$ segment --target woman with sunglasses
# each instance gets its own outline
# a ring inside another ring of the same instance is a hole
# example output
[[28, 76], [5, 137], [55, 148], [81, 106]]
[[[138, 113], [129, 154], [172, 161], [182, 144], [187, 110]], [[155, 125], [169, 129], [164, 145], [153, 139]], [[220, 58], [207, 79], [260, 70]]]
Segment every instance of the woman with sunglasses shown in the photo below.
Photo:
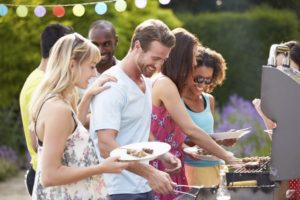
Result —
[[[152, 96], [152, 112], [151, 131], [156, 140], [168, 143], [171, 145], [171, 153], [180, 159], [183, 165], [183, 153], [182, 146], [187, 136], [188, 136], [193, 143], [206, 150], [212, 154], [230, 163], [240, 162], [239, 160], [220, 146], [202, 129], [195, 124], [187, 112], [181, 99], [181, 96], [186, 85], [194, 70], [194, 66], [196, 65], [196, 58], [197, 50], [200, 44], [198, 40], [193, 34], [182, 28], [173, 29], [176, 39], [176, 46], [172, 49], [168, 58], [162, 67], [161, 72], [157, 76], [153, 77]], [[186, 185], [187, 183], [184, 167], [182, 167], [177, 174], [171, 174], [172, 181], [180, 185]], [[163, 195], [155, 194], [155, 199], [162, 200], [174, 199], [177, 195]], [[164, 164], [158, 160], [154, 160], [151, 164], [155, 167], [161, 170], [165, 170]], [[185, 191], [186, 188], [178, 186], [176, 190]]]
[[83, 88], [87, 88], [89, 78], [96, 76], [96, 69], [95, 65], [99, 62], [101, 56], [98, 48], [89, 41], [77, 33], [64, 36], [58, 40], [52, 48], [47, 66], [45, 77], [36, 90], [33, 95], [30, 108], [31, 126], [31, 134], [34, 134], [38, 142], [38, 161], [32, 199], [105, 199], [101, 195], [100, 174], [105, 173], [119, 173], [128, 166], [128, 163], [118, 162], [117, 157], [105, 159], [99, 163], [94, 146], [88, 132], [82, 125], [87, 113], [89, 104], [94, 95], [106, 89], [103, 84], [108, 81], [117, 81], [112, 77], [101, 77], [86, 92], [77, 109], [77, 92], [75, 87]]
[[[215, 100], [211, 93], [215, 87], [222, 84], [225, 78], [227, 69], [225, 61], [222, 55], [213, 50], [200, 46], [198, 50], [196, 59], [197, 63], [194, 69], [193, 73], [191, 73], [183, 89], [182, 96], [183, 102], [188, 113], [196, 125], [202, 128], [206, 133], [210, 134], [214, 132], [214, 120], [213, 116]], [[202, 185], [207, 187], [220, 184], [219, 183], [220, 164], [223, 164], [219, 161], [197, 160], [197, 154], [189, 153], [184, 156], [186, 174], [189, 185]], [[223, 141], [216, 141], [220, 144], [227, 145], [232, 145], [236, 140], [225, 140]], [[185, 143], [189, 144], [189, 138], [187, 138]], [[184, 144], [183, 149], [190, 146]]]

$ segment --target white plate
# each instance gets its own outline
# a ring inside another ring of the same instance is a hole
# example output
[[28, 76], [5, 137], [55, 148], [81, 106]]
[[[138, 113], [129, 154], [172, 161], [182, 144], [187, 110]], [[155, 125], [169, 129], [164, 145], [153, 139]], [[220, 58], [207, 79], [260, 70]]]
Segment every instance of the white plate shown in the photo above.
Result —
[[202, 155], [198, 153], [198, 149], [202, 150], [201, 149], [201, 148], [197, 146], [192, 146], [194, 147], [188, 147], [183, 149], [184, 152], [187, 153], [192, 153], [197, 154], [197, 159], [202, 160], [207, 160], [218, 161], [221, 160], [217, 157], [212, 155]]
[[251, 132], [248, 127], [244, 129], [237, 130], [231, 131], [215, 133], [212, 133], [211, 135], [214, 139], [219, 140], [232, 139], [236, 139], [240, 138], [245, 135]]
[[[141, 143], [135, 143], [127, 145], [117, 148], [112, 151], [111, 150], [110, 156], [120, 156], [120, 158], [119, 159], [123, 161], [147, 161], [152, 160], [163, 154], [167, 153], [171, 148], [172, 147], [168, 144], [163, 142], [143, 142]], [[140, 151], [144, 148], [148, 148], [153, 150], [153, 153], [151, 154], [146, 154], [148, 155], [140, 158], [127, 154], [127, 149], [132, 149]]]

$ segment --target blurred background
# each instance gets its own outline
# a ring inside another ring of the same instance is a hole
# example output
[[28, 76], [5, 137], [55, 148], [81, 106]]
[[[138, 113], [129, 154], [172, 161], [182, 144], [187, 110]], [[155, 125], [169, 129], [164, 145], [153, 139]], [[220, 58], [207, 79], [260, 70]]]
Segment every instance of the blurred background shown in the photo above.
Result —
[[[299, 40], [299, 34], [300, 0], [184, 0], [151, 0], [145, 1], [146, 5], [137, 3], [144, 0], [127, 0], [125, 9], [121, 13], [115, 9], [115, 1], [105, 1], [108, 10], [103, 14], [97, 14], [95, 7], [96, 2], [79, 0], [65, 1], [58, 2], [65, 7], [65, 15], [57, 18], [52, 12], [54, 4], [49, 0], [16, 1], [6, 0], [0, 2], [0, 83], [1, 87], [0, 94], [0, 182], [16, 174], [19, 170], [27, 167], [29, 159], [22, 127], [18, 100], [20, 91], [25, 80], [29, 73], [38, 66], [40, 59], [40, 53], [39, 42], [40, 34], [46, 25], [56, 22], [71, 26], [79, 33], [86, 36], [91, 23], [98, 19], [105, 19], [110, 21], [115, 25], [119, 39], [116, 53], [117, 59], [122, 59], [129, 47], [131, 36], [137, 24], [146, 19], [155, 18], [163, 20], [170, 28], [183, 27], [198, 36], [203, 45], [214, 49], [222, 54], [228, 64], [227, 77], [224, 84], [215, 90], [213, 94], [217, 102], [215, 117], [215, 131], [226, 131], [230, 129], [234, 129], [251, 127], [251, 133], [243, 137], [234, 147], [230, 148], [237, 156], [261, 155], [270, 155], [270, 141], [267, 135], [263, 133], [264, 127], [251, 103], [252, 99], [260, 96], [260, 88], [261, 68], [267, 61], [270, 46], [275, 43], [279, 43], [291, 40]], [[75, 16], [72, 10], [72, 6], [66, 6], [70, 4], [84, 4], [85, 12], [81, 17]], [[50, 5], [46, 9], [47, 13], [42, 17], [37, 17], [34, 12], [34, 8], [38, 5]], [[24, 10], [16, 12], [18, 5], [28, 5], [28, 14], [24, 17]], [[92, 3], [87, 6], [83, 3]]]

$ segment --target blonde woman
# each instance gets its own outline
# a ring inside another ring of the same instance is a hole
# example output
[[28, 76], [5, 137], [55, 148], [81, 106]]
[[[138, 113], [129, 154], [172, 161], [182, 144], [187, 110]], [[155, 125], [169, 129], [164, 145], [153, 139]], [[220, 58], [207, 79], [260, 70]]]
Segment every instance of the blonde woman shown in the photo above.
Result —
[[105, 173], [119, 173], [128, 166], [128, 163], [119, 163], [115, 157], [104, 160], [99, 164], [95, 149], [87, 131], [82, 125], [86, 115], [91, 98], [96, 94], [108, 88], [101, 86], [108, 81], [117, 81], [112, 77], [100, 77], [90, 89], [85, 93], [77, 109], [76, 86], [80, 88], [87, 88], [89, 79], [97, 74], [95, 66], [99, 61], [101, 57], [97, 47], [77, 33], [73, 33], [65, 36], [59, 39], [53, 47], [49, 59], [46, 72], [44, 79], [35, 92], [31, 101], [31, 132], [36, 135], [38, 146], [38, 159], [37, 174], [35, 180], [32, 198], [34, 199], [105, 199], [101, 194], [100, 174]]

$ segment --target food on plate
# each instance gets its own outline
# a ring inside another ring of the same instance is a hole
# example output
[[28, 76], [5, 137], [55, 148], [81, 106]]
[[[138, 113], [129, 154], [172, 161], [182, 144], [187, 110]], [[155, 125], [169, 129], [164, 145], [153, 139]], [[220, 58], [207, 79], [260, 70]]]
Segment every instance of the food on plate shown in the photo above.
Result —
[[153, 149], [149, 148], [143, 148], [142, 150], [132, 149], [128, 148], [127, 150], [127, 154], [133, 156], [140, 158], [142, 158], [150, 154], [153, 154]]
[[143, 148], [142, 150], [148, 154], [153, 154], [153, 149], [149, 148]]

